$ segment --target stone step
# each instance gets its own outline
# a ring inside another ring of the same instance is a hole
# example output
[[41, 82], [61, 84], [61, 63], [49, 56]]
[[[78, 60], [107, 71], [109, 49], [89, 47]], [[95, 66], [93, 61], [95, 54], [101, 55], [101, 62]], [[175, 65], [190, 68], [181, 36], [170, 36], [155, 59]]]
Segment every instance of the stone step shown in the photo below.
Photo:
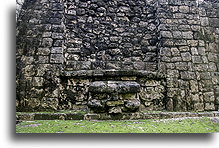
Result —
[[21, 112], [17, 112], [16, 119], [18, 121], [24, 121], [43, 120], [135, 120], [142, 119], [140, 120], [147, 119], [167, 119], [176, 118], [195, 117], [219, 117], [219, 111], [207, 112], [195, 112], [197, 113], [191, 112], [166, 112], [159, 111], [155, 112], [148, 112], [128, 113], [124, 113], [116, 115], [109, 114], [105, 113], [98, 113], [100, 114], [92, 113], [58, 113], [60, 112], [54, 113], [39, 113], [35, 112], [31, 113]]

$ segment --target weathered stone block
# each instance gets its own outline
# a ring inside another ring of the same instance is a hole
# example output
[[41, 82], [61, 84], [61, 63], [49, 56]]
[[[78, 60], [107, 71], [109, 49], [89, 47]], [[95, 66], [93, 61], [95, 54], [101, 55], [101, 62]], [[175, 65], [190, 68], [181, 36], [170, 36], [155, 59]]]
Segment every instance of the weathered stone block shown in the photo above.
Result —
[[202, 27], [203, 26], [208, 26], [209, 24], [208, 18], [206, 17], [200, 17]]
[[106, 69], [117, 69], [115, 70], [120, 69], [121, 69], [121, 62], [115, 62], [111, 61], [113, 62], [106, 62]]
[[169, 31], [161, 31], [160, 33], [162, 37], [167, 38], [172, 38], [173, 37], [171, 32]]
[[58, 54], [62, 54], [63, 52], [63, 48], [61, 47], [52, 47], [51, 52], [51, 53]]
[[173, 34], [173, 38], [180, 39], [183, 37], [182, 34], [182, 32], [178, 31], [174, 31], [172, 32]]
[[189, 7], [187, 6], [179, 6], [179, 12], [184, 13], [189, 13]]
[[189, 69], [189, 66], [187, 62], [177, 62], [175, 63], [175, 67], [177, 70], [181, 70], [185, 71]]
[[121, 93], [135, 93], [139, 92], [140, 88], [140, 86], [137, 82], [127, 81], [94, 81], [96, 82], [92, 82], [89, 87], [89, 91], [91, 92], [100, 93], [112, 93], [116, 92]]
[[198, 64], [203, 63], [202, 58], [199, 56], [192, 56], [192, 62], [196, 64]]
[[188, 52], [184, 52], [186, 53], [181, 53], [182, 59], [184, 61], [188, 61], [186, 62], [191, 61], [192, 57], [190, 53]]
[[49, 55], [50, 53], [50, 49], [48, 48], [38, 48], [37, 51], [37, 55]]
[[106, 104], [108, 106], [114, 106], [123, 105], [124, 103], [124, 101], [122, 100], [118, 100], [116, 101], [107, 101]]
[[190, 86], [191, 92], [198, 92], [199, 90], [198, 86], [198, 82], [194, 80], [190, 80]]
[[211, 53], [208, 53], [208, 60], [211, 62], [216, 62], [218, 58], [217, 59], [217, 54], [213, 53], [209, 52]]
[[185, 72], [180, 72], [181, 79], [189, 80], [197, 78], [196, 77], [196, 76], [194, 72], [189, 72], [183, 71]]
[[191, 50], [191, 54], [194, 55], [198, 55], [199, 53], [198, 54], [198, 49], [194, 47], [192, 47]]
[[50, 63], [54, 63], [58, 64], [59, 63], [63, 63], [64, 59], [62, 54], [51, 54], [50, 57]]
[[28, 98], [30, 99], [26, 101], [28, 102], [26, 102], [28, 107], [32, 108], [33, 110], [38, 108], [39, 107], [41, 103], [40, 104], [40, 99], [38, 98]]
[[100, 114], [86, 114], [84, 117], [85, 120], [96, 120], [100, 119]]
[[211, 102], [209, 103], [214, 102], [215, 98], [214, 96], [214, 92], [207, 92], [203, 94], [204, 96], [204, 100], [207, 102]]
[[179, 49], [180, 52], [189, 52], [190, 50], [191, 49], [187, 46], [180, 46]]
[[193, 39], [193, 32], [191, 31], [187, 31], [189, 32], [182, 32], [182, 37], [185, 39]]
[[49, 57], [47, 56], [40, 56], [38, 57], [38, 61], [40, 64], [44, 64], [49, 63]]
[[42, 78], [44, 77], [33, 77], [33, 78], [32, 82], [33, 86], [39, 86], [37, 87], [43, 86], [44, 79]]
[[133, 100], [138, 98], [136, 94], [134, 93], [128, 93], [124, 94], [120, 94], [119, 97], [121, 100]]
[[203, 104], [205, 105], [204, 109], [207, 111], [211, 111], [215, 110], [215, 105], [212, 103], [207, 103]]
[[109, 110], [110, 115], [111, 114], [115, 114], [122, 113], [122, 111], [120, 107], [111, 107]]
[[137, 100], [129, 100], [125, 102], [125, 107], [132, 111], [138, 109], [141, 103]]
[[172, 57], [173, 56], [180, 56], [180, 53], [178, 48], [171, 48]]
[[139, 70], [144, 70], [145, 68], [145, 62], [134, 62], [133, 65], [134, 69]]
[[199, 72], [204, 71], [206, 71], [208, 69], [208, 65], [206, 64], [194, 64], [193, 66], [194, 70]]
[[46, 48], [47, 47], [51, 47], [53, 42], [53, 39], [49, 38], [43, 38], [42, 42], [42, 46]]

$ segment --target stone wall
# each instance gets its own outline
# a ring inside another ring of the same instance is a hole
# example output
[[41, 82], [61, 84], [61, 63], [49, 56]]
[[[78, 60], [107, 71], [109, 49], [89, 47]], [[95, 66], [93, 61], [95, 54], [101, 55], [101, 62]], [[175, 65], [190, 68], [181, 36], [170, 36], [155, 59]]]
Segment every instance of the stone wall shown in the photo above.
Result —
[[219, 100], [219, 7], [218, 1], [176, 0], [159, 0], [155, 1], [147, 0], [136, 1], [132, 0], [114, 0], [110, 1], [100, 0], [25, 0], [20, 14], [17, 21], [17, 47], [16, 51], [17, 69], [16, 79], [17, 87], [17, 96], [16, 103], [18, 111], [72, 110], [80, 110], [97, 113], [111, 113], [134, 112], [153, 110], [184, 111], [203, 111], [218, 110]]
[[219, 78], [218, 73], [219, 69], [218, 64], [219, 44], [218, 31], [219, 5], [217, 1], [196, 1], [171, 0], [167, 1], [160, 1], [160, 8], [158, 8], [158, 15], [160, 22], [159, 30], [161, 39], [160, 48], [161, 49], [160, 53], [161, 59], [160, 66], [160, 70], [165, 71], [167, 80], [167, 96], [168, 100], [167, 105], [167, 109], [176, 111], [195, 110], [199, 111], [208, 110], [213, 110], [218, 109], [218, 83]]
[[92, 69], [125, 69], [148, 70], [152, 71], [157, 70], [157, 50], [158, 36], [157, 31], [158, 22], [156, 18], [156, 2], [152, 1], [103, 1], [64, 1], [65, 9], [66, 41], [64, 53], [65, 53], [66, 67], [67, 70], [76, 70], [83, 69], [87, 70]]

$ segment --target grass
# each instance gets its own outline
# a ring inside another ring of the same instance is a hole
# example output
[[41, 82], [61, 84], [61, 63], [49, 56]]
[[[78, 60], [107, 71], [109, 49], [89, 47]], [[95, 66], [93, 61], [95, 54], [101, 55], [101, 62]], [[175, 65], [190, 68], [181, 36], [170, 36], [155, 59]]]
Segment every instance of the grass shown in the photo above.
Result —
[[195, 119], [173, 120], [146, 120], [130, 121], [132, 120], [126, 121], [98, 121], [76, 120], [50, 120], [24, 121], [16, 125], [16, 132], [19, 133], [210, 133], [219, 131], [219, 124], [213, 122], [207, 118], [200, 118], [199, 119]]

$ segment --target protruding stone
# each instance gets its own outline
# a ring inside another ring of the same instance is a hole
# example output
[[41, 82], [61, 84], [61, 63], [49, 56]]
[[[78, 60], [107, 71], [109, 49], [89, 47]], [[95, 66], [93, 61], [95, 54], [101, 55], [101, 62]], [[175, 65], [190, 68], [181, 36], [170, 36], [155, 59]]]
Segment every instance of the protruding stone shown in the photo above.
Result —
[[139, 108], [140, 106], [140, 102], [137, 100], [129, 100], [125, 103], [125, 107], [126, 107], [130, 110], [135, 110]]
[[91, 92], [102, 93], [111, 93], [115, 92], [122, 93], [136, 93], [140, 90], [140, 86], [137, 82], [129, 81], [94, 81], [96, 82], [92, 82], [89, 87], [89, 91]]
[[122, 111], [120, 107], [113, 107], [109, 109], [109, 113], [111, 114], [115, 114], [122, 113]]

